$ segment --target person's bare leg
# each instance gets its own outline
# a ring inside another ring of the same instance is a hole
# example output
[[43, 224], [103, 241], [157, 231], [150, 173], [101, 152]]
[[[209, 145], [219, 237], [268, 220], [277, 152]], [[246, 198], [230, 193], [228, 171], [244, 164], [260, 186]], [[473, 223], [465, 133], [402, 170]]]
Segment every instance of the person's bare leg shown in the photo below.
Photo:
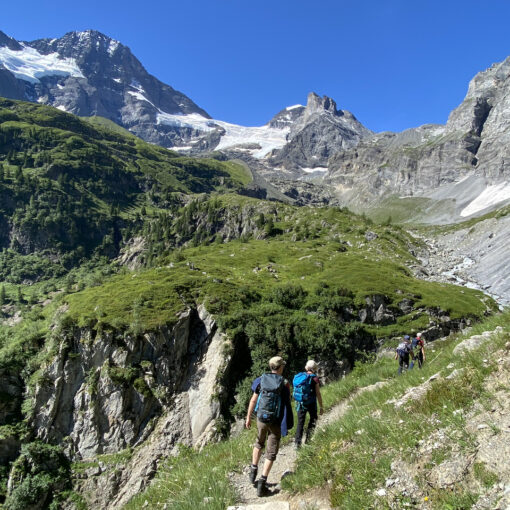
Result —
[[256, 446], [253, 450], [252, 457], [252, 463], [254, 466], [258, 466], [258, 462], [259, 463], [262, 451], [260, 448], [256, 448]]
[[262, 474], [262, 476], [268, 477], [266, 476], [268, 476], [271, 469], [274, 461], [266, 459], [264, 463]]

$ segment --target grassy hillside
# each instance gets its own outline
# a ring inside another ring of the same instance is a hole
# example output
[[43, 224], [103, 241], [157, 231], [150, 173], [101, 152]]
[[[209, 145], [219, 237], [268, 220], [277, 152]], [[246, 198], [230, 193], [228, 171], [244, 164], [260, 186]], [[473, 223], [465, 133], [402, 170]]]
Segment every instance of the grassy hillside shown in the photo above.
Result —
[[[227, 195], [214, 199], [216, 211], [225, 208], [232, 217], [256, 205], [258, 213], [268, 206], [264, 222], [249, 235], [226, 243], [213, 241], [194, 247], [181, 248], [167, 255], [163, 254], [153, 260], [154, 268], [117, 275], [102, 284], [65, 297], [68, 308], [66, 319], [70, 324], [101, 330], [134, 332], [147, 331], [174, 324], [182, 310], [204, 304], [233, 341], [235, 355], [239, 356], [235, 378], [224, 382], [230, 387], [238, 386], [239, 396], [230, 395], [230, 408], [223, 409], [227, 418], [242, 412], [252, 375], [265, 368], [268, 352], [277, 352], [291, 359], [289, 367], [298, 369], [307, 358], [343, 360], [346, 368], [353, 365], [361, 352], [374, 349], [378, 340], [421, 330], [445, 320], [476, 319], [495, 307], [495, 303], [480, 292], [451, 285], [415, 280], [405, 266], [413, 260], [406, 248], [410, 238], [397, 228], [371, 226], [365, 219], [345, 211], [330, 209], [309, 210]], [[209, 209], [207, 200], [196, 211], [199, 219]], [[310, 233], [297, 240], [305, 222]], [[384, 308], [384, 316], [378, 319], [374, 310], [379, 307]], [[374, 239], [367, 241], [366, 234], [369, 226]], [[268, 223], [271, 227], [270, 236], [266, 230]], [[261, 232], [265, 238], [256, 239]]]
[[[53, 108], [0, 98], [0, 248], [4, 250], [0, 259], [0, 265], [25, 265], [25, 272], [16, 279], [7, 269], [0, 276], [16, 283], [27, 278], [38, 279], [57, 275], [77, 264], [84, 258], [115, 255], [121, 242], [130, 236], [131, 232], [143, 228], [147, 214], [154, 214], [160, 210], [171, 211], [182, 205], [183, 196], [192, 193], [241, 189], [251, 178], [240, 165], [186, 157], [150, 144], [98, 121], [86, 121]], [[40, 267], [30, 275], [30, 268], [35, 261]], [[34, 255], [31, 260], [19, 258], [28, 255]]]
[[[374, 362], [361, 364], [345, 378], [322, 389], [326, 408], [330, 409], [343, 400], [354, 395], [358, 389], [380, 382], [386, 383], [378, 389], [355, 396], [350, 408], [339, 421], [317, 431], [311, 444], [302, 448], [298, 457], [296, 472], [282, 482], [287, 492], [277, 497], [309, 508], [316, 508], [314, 501], [325, 496], [334, 507], [356, 510], [363, 508], [399, 508], [412, 507], [438, 510], [451, 509], [463, 510], [471, 508], [481, 495], [486, 495], [500, 481], [505, 481], [490, 463], [477, 461], [469, 469], [469, 479], [461, 477], [443, 490], [426, 482], [439, 465], [446, 470], [451, 460], [458, 460], [459, 455], [472, 456], [479, 446], [475, 434], [466, 429], [467, 422], [484, 409], [494, 409], [493, 393], [502, 389], [488, 390], [488, 381], [499, 373], [506, 373], [500, 359], [510, 338], [510, 317], [508, 312], [479, 325], [470, 331], [470, 335], [503, 326], [502, 332], [465, 357], [452, 354], [453, 348], [468, 335], [459, 335], [427, 345], [428, 360], [423, 369], [411, 371], [401, 377], [396, 377], [396, 362], [385, 356]], [[190, 510], [194, 508], [222, 509], [239, 502], [238, 488], [230, 483], [232, 473], [240, 473], [249, 462], [254, 438], [254, 431], [244, 431], [238, 438], [219, 444], [211, 445], [200, 451], [186, 450], [160, 467], [156, 480], [148, 490], [134, 498], [125, 508], [158, 508], [165, 503], [175, 510]], [[413, 388], [417, 388], [433, 374], [439, 374], [432, 386], [418, 398], [396, 408], [394, 404]], [[410, 465], [400, 483], [394, 474], [403, 462]], [[504, 431], [494, 428], [491, 434], [504, 440]], [[423, 445], [431, 449], [425, 454]], [[445, 379], [455, 370], [453, 378]]]

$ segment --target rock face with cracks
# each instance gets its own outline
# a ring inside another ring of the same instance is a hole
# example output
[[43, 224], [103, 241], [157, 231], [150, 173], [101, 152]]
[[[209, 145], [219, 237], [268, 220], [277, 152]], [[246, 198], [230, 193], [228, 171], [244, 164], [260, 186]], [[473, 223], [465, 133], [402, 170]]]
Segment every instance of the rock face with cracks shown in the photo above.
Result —
[[[144, 489], [156, 471], [159, 459], [177, 452], [178, 445], [200, 446], [215, 437], [215, 422], [220, 414], [220, 403], [215, 395], [220, 393], [216, 383], [218, 372], [227, 368], [230, 359], [225, 350], [229, 343], [224, 335], [218, 331], [215, 322], [203, 307], [186, 310], [172, 328], [162, 328], [157, 332], [138, 335], [113, 336], [107, 333], [95, 335], [89, 330], [77, 328], [60, 343], [56, 356], [43, 370], [41, 380], [33, 390], [34, 410], [33, 422], [37, 437], [45, 441], [64, 445], [70, 458], [84, 461], [84, 468], [77, 476], [75, 485], [94, 508], [119, 508], [135, 494]], [[96, 463], [99, 454], [113, 454], [125, 452], [125, 458], [112, 468], [107, 461]]]

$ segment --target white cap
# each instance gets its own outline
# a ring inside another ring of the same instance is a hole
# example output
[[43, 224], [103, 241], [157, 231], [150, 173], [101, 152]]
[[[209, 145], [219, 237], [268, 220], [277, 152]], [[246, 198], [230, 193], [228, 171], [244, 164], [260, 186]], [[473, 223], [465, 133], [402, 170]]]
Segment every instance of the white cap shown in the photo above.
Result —
[[305, 370], [308, 371], [314, 372], [316, 371], [318, 367], [317, 363], [313, 360], [308, 360], [305, 366]]
[[278, 356], [274, 356], [276, 357], [272, 357], [269, 361], [269, 366], [271, 370], [277, 370], [281, 366], [285, 366], [286, 364], [282, 357]]

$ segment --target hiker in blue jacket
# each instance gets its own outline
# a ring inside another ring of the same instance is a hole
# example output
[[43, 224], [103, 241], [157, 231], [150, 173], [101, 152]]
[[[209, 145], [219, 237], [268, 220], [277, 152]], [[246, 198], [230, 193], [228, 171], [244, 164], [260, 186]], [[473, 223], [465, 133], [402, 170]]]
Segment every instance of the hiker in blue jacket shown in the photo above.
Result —
[[408, 370], [410, 365], [410, 359], [414, 361], [414, 355], [409, 335], [405, 335], [403, 341], [399, 343], [395, 353], [395, 359], [399, 361], [399, 366], [398, 373], [400, 376], [403, 372]]
[[258, 469], [258, 464], [267, 439], [267, 444], [264, 463], [261, 477], [257, 482], [257, 496], [263, 496], [266, 492], [266, 485], [268, 476], [278, 452], [281, 437], [287, 435], [289, 429], [293, 428], [293, 416], [290, 398], [290, 385], [282, 376], [286, 362], [279, 355], [269, 359], [270, 374], [265, 374], [255, 379], [252, 385], [253, 394], [250, 400], [245, 424], [246, 428], [250, 428], [252, 415], [255, 410], [257, 414], [257, 439], [252, 452], [252, 462], [249, 473], [249, 481], [255, 485]]
[[323, 405], [319, 379], [317, 375], [318, 365], [314, 360], [308, 360], [305, 366], [305, 372], [296, 375], [293, 381], [294, 391], [293, 395], [296, 402], [296, 408], [298, 420], [294, 444], [297, 450], [301, 445], [306, 415], [308, 412], [310, 417], [307, 429], [305, 444], [309, 442], [318, 418], [317, 407], [317, 401], [319, 404], [320, 414], [323, 415]]

